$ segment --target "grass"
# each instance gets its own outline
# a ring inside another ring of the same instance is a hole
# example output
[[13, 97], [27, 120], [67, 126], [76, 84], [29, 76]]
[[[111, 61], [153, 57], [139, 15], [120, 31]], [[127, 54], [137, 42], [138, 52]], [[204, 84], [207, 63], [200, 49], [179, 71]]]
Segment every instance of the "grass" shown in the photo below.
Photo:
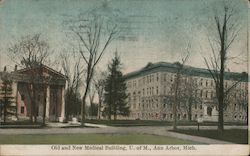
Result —
[[[86, 120], [85, 122], [96, 124], [102, 124], [110, 126], [120, 127], [137, 126], [171, 126], [172, 124], [172, 122], [170, 121], [163, 121], [145, 120], [110, 120], [112, 121], [106, 120]], [[197, 122], [195, 121], [178, 121], [178, 125], [185, 126], [197, 125]], [[203, 126], [217, 126], [217, 122], [204, 122], [199, 125]], [[238, 122], [238, 123], [227, 122], [223, 124], [226, 125], [247, 125], [247, 123], [242, 123]]]
[[248, 144], [248, 130], [246, 129], [232, 129], [228, 130], [224, 130], [224, 131], [225, 132], [221, 133], [216, 130], [199, 130], [201, 131], [193, 130], [176, 130], [175, 132], [187, 134], [189, 135], [200, 136], [214, 139], [226, 141], [239, 144]]
[[22, 135], [16, 134], [18, 135], [2, 135], [0, 138], [0, 144], [197, 144], [197, 143], [189, 141], [174, 138], [170, 137], [161, 136], [145, 134], [41, 134], [37, 135], [25, 134], [20, 134]]
[[34, 123], [33, 121], [33, 123], [28, 120], [24, 120], [20, 121], [10, 121], [3, 123], [5, 122], [0, 122], [0, 125], [41, 125], [42, 123], [43, 122], [38, 122]]
[[25, 121], [11, 121], [3, 123], [4, 122], [0, 122], [0, 129], [13, 128], [43, 128], [43, 127], [41, 122], [33, 123], [28, 120], [23, 120]]

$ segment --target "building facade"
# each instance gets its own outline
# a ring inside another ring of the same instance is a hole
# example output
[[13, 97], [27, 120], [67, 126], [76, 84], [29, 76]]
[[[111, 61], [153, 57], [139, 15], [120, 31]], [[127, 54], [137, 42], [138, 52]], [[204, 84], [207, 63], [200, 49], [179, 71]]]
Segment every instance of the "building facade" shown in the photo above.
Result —
[[29, 118], [32, 109], [34, 115], [39, 119], [42, 119], [43, 115], [45, 114], [46, 119], [50, 121], [63, 121], [65, 116], [65, 105], [64, 96], [66, 79], [64, 75], [44, 65], [40, 65], [39, 67], [31, 69], [27, 69], [16, 70], [12, 72], [5, 72], [7, 71], [0, 72], [0, 78], [1, 76], [0, 85], [6, 77], [12, 81], [12, 96], [14, 99], [14, 103], [13, 103], [16, 107], [17, 118], [20, 119], [25, 118]]
[[[159, 63], [150, 63], [140, 70], [126, 74], [125, 76], [127, 87], [128, 99], [128, 103], [130, 107], [130, 119], [155, 120], [166, 120], [171, 121], [173, 118], [174, 88], [176, 84], [176, 73], [180, 65], [179, 63], [157, 62]], [[218, 106], [216, 96], [214, 80], [212, 78], [208, 70], [189, 66], [184, 66], [181, 75], [178, 93], [179, 102], [177, 108], [177, 120], [196, 120], [200, 118], [205, 121], [218, 121]], [[245, 73], [241, 73], [225, 72], [225, 88], [229, 91], [227, 95], [225, 111], [224, 112], [224, 121], [229, 122], [247, 121], [247, 109], [246, 105], [248, 104], [248, 75]]]

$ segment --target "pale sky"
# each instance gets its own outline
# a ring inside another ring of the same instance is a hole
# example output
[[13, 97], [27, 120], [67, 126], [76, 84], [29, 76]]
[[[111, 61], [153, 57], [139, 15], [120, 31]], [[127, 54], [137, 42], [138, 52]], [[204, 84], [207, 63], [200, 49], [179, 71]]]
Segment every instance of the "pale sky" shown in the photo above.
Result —
[[[131, 72], [139, 69], [144, 66], [149, 62], [156, 62], [161, 61], [172, 62], [179, 61], [185, 52], [189, 42], [191, 46], [190, 50], [191, 55], [187, 65], [206, 68], [202, 57], [212, 53], [207, 38], [212, 33], [206, 29], [213, 23], [211, 18], [213, 14], [213, 9], [220, 6], [213, 0], [105, 0], [13, 0], [6, 0], [0, 4], [0, 65], [2, 70], [4, 65], [13, 65], [6, 54], [6, 50], [10, 43], [15, 43], [21, 36], [30, 35], [37, 33], [41, 33], [43, 37], [47, 40], [53, 50], [58, 54], [63, 51], [68, 46], [69, 41], [65, 34], [65, 26], [63, 26], [63, 21], [70, 16], [75, 16], [90, 9], [97, 8], [106, 13], [111, 14], [115, 12], [119, 12], [119, 17], [123, 19], [126, 23], [127, 32], [123, 34], [123, 39], [114, 41], [107, 50], [98, 67], [106, 69], [107, 64], [111, 59], [116, 48], [120, 55], [123, 65], [123, 69], [125, 73]], [[238, 72], [247, 71], [247, 63], [241, 60], [246, 60], [247, 54], [247, 0], [238, 0], [236, 7], [240, 9], [237, 17], [241, 25], [241, 30], [230, 51], [231, 56], [237, 56], [240, 58], [234, 61], [237, 63], [230, 62], [228, 66], [230, 70]]]

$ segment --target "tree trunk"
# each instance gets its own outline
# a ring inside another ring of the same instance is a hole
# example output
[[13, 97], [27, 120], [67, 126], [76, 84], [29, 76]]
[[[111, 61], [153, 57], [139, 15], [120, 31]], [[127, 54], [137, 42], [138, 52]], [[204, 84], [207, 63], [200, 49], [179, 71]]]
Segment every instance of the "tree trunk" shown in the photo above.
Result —
[[191, 121], [192, 119], [192, 101], [189, 97], [188, 104], [188, 120]]
[[176, 84], [175, 89], [174, 100], [173, 111], [174, 117], [173, 126], [173, 130], [177, 130], [177, 107], [178, 99], [177, 98], [178, 94], [177, 96], [178, 92], [179, 84], [180, 77], [179, 72], [181, 71], [178, 71], [176, 77], [175, 81], [176, 79], [175, 86]]
[[87, 78], [87, 82], [85, 91], [84, 95], [82, 99], [81, 114], [81, 119], [82, 117], [81, 121], [81, 125], [84, 126], [85, 120], [85, 112], [86, 100], [89, 88], [91, 80], [88, 76]]
[[98, 111], [98, 118], [100, 121], [101, 117], [101, 107], [102, 103], [99, 97], [100, 102], [99, 100]]

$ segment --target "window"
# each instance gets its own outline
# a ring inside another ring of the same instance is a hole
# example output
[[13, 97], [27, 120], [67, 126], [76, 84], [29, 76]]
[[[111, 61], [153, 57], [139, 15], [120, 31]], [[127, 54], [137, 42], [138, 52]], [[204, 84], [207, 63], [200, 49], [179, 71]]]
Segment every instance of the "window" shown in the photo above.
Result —
[[200, 96], [202, 99], [202, 95], [203, 91], [201, 89], [200, 91]]
[[210, 116], [212, 115], [212, 108], [211, 107], [207, 107], [207, 115]]
[[178, 114], [178, 120], [180, 120], [180, 114]]
[[156, 95], [158, 95], [158, 85], [156, 88]]
[[170, 115], [170, 119], [172, 119], [173, 115], [171, 113]]
[[164, 81], [166, 81], [166, 74], [164, 74]]
[[156, 81], [157, 80], [158, 82], [159, 78], [159, 74], [157, 73]]
[[200, 109], [202, 109], [202, 105], [200, 105]]
[[21, 114], [24, 114], [24, 106], [21, 106]]
[[206, 81], [206, 86], [208, 86], [208, 81]]
[[200, 80], [200, 84], [202, 87], [203, 83], [203, 79]]
[[185, 114], [184, 113], [183, 118], [186, 119], [187, 115]]
[[197, 104], [195, 104], [195, 109], [197, 109]]
[[21, 96], [21, 100], [24, 101], [25, 99], [25, 95], [23, 93]]

